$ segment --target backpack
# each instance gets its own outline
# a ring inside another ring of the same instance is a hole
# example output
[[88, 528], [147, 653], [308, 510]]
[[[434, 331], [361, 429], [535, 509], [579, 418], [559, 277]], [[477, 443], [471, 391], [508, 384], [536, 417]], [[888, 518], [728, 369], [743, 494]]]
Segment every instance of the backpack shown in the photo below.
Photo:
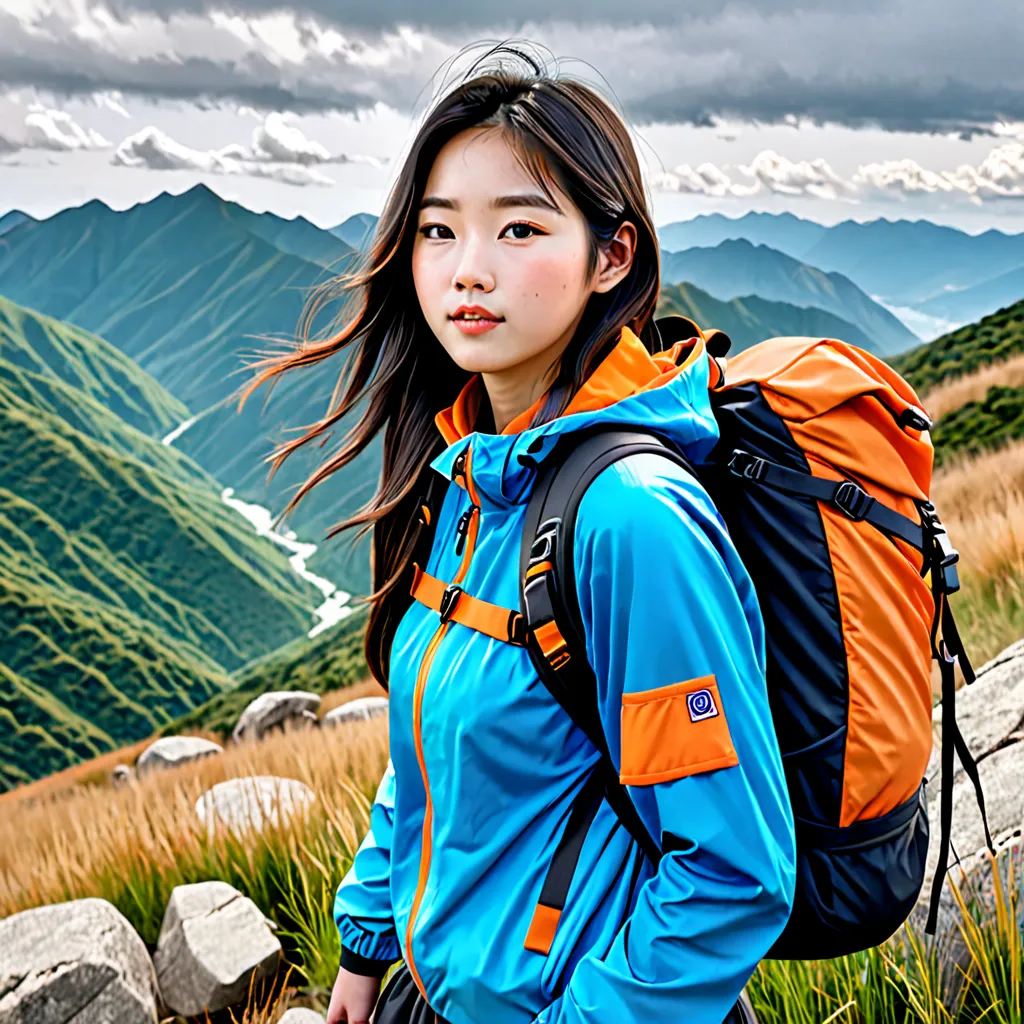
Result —
[[929, 832], [924, 776], [932, 747], [931, 660], [938, 660], [942, 686], [940, 844], [926, 931], [933, 935], [949, 855], [954, 751], [975, 787], [983, 819], [986, 812], [977, 769], [957, 726], [954, 712], [955, 663], [969, 684], [975, 678], [948, 605], [948, 595], [958, 590], [957, 555], [928, 496], [932, 470], [931, 423], [910, 386], [886, 364], [862, 349], [832, 339], [772, 338], [725, 360], [731, 341], [723, 332], [705, 332], [684, 316], [654, 320], [647, 341], [680, 361], [702, 344], [709, 360], [710, 398], [721, 436], [704, 465], [695, 468], [671, 442], [651, 431], [603, 426], [564, 435], [541, 465], [527, 511], [520, 560], [520, 602], [530, 656], [544, 685], [601, 752], [600, 765], [577, 799], [546, 876], [539, 906], [562, 910], [587, 829], [604, 798], [654, 865], [661, 855], [614, 769], [598, 714], [595, 677], [587, 659], [572, 567], [576, 510], [589, 483], [613, 461], [640, 452], [656, 452], [696, 476], [713, 500], [754, 584], [765, 625], [767, 689], [796, 824], [797, 878], [793, 912], [769, 959], [820, 959], [841, 956], [881, 944], [908, 918], [924, 884]]

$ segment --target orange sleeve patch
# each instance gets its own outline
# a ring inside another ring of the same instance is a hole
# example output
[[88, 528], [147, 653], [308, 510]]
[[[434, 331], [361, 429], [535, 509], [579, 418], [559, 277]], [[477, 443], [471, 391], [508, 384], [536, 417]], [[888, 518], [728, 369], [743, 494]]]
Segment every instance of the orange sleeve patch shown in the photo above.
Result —
[[622, 694], [620, 782], [630, 785], [650, 785], [738, 764], [715, 676], [710, 675], [645, 691]]

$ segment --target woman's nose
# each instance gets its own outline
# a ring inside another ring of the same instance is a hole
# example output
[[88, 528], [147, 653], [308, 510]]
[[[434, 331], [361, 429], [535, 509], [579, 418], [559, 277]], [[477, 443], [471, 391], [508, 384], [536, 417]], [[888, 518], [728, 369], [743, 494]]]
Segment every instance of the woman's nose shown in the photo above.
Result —
[[495, 282], [494, 274], [487, 264], [483, 245], [469, 240], [462, 245], [461, 255], [452, 282], [453, 286], [456, 290], [478, 288], [488, 291], [493, 290]]

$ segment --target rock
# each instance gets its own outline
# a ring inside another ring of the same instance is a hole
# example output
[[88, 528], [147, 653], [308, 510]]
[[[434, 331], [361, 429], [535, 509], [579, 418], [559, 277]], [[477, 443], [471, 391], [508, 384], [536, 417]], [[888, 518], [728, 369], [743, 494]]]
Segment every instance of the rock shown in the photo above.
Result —
[[301, 781], [273, 776], [252, 776], [227, 780], [217, 784], [201, 795], [195, 806], [196, 813], [211, 831], [219, 820], [233, 830], [240, 831], [250, 828], [261, 831], [266, 820], [275, 825], [315, 802], [315, 796], [312, 790]]
[[[990, 829], [999, 857], [1005, 862], [1006, 852], [1018, 846], [1024, 817], [1024, 742], [1014, 742], [982, 758], [978, 765]], [[954, 782], [949, 881], [955, 881], [965, 896], [980, 895], [992, 902], [993, 874], [984, 836], [984, 828], [973, 785], [962, 771]], [[945, 999], [955, 999], [963, 979], [957, 965], [965, 968], [969, 960], [959, 925], [963, 917], [947, 880], [941, 895], [934, 942], [943, 970]], [[940, 793], [938, 781], [928, 789], [930, 833], [926, 876], [919, 900], [910, 918], [911, 927], [923, 938], [940, 840]], [[951, 1011], [956, 1003], [946, 1002]]]
[[1019, 657], [1024, 657], [1024, 639], [1021, 639], [1006, 648], [992, 659], [984, 664], [976, 670], [976, 677], [980, 677], [1001, 664]]
[[59, 904], [35, 908], [0, 920], [0, 1024], [157, 1024], [157, 989], [153, 965], [143, 941], [120, 912], [104, 899], [87, 898]]
[[388, 701], [387, 697], [371, 696], [352, 700], [333, 709], [324, 716], [321, 725], [335, 725], [342, 722], [357, 721], [364, 721], [380, 715], [386, 715], [388, 711]]
[[190, 761], [222, 752], [222, 746], [205, 738], [190, 736], [171, 736], [158, 739], [144, 750], [136, 761], [136, 773], [140, 778], [148, 772], [157, 769], [173, 768]]
[[[982, 759], [978, 766], [984, 794], [990, 830], [993, 837], [1011, 835], [1020, 829], [1024, 816], [1024, 786], [1020, 783], [1024, 775], [1024, 743], [1017, 742], [1005, 747]], [[973, 785], [963, 773], [954, 782], [951, 843], [961, 860], [968, 860], [985, 847], [984, 828]], [[930, 881], [937, 861], [940, 833], [939, 788], [936, 784], [928, 794], [930, 830], [927, 874]]]
[[[998, 661], [972, 684], [961, 688], [956, 694], [956, 719], [967, 745], [976, 759], [995, 750], [1015, 733], [1020, 732], [1024, 723], [1024, 654], [1010, 659]], [[942, 704], [936, 706], [933, 716], [937, 748], [941, 740]], [[938, 771], [937, 750], [933, 755], [933, 769]], [[957, 771], [961, 770], [957, 761]]]
[[118, 764], [113, 770], [111, 774], [111, 783], [114, 789], [121, 789], [131, 783], [135, 777], [134, 771], [130, 766], [123, 764]]
[[245, 999], [252, 984], [274, 975], [281, 952], [280, 943], [270, 930], [263, 915], [253, 902], [226, 882], [216, 880], [175, 887], [166, 909], [153, 961], [163, 1002], [178, 1015], [191, 1016], [223, 1009]]
[[287, 1011], [280, 1019], [278, 1024], [325, 1024], [325, 1018], [320, 1014], [312, 1010], [304, 1008], [295, 1008]]
[[253, 700], [242, 713], [232, 733], [232, 740], [239, 741], [245, 739], [261, 739], [268, 730], [283, 725], [287, 721], [304, 716], [304, 712], [316, 713], [321, 701], [320, 695], [304, 691], [275, 691], [262, 694]]

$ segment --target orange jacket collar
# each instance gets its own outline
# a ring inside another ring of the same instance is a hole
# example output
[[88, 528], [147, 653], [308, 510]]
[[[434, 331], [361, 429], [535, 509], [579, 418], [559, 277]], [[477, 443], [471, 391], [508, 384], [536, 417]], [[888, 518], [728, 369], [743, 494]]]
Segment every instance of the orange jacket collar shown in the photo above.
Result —
[[[645, 390], [660, 386], [675, 377], [698, 355], [700, 346], [692, 346], [685, 342], [677, 342], [670, 350], [652, 356], [642, 342], [628, 326], [623, 326], [618, 343], [579, 388], [563, 415], [600, 409]], [[480, 374], [473, 374], [452, 405], [436, 414], [435, 422], [448, 446], [472, 433], [483, 395], [483, 382]], [[547, 394], [546, 392], [526, 410], [510, 421], [501, 433], [505, 435], [516, 434], [530, 427]], [[689, 356], [680, 366], [675, 363], [683, 348], [692, 348]]]

